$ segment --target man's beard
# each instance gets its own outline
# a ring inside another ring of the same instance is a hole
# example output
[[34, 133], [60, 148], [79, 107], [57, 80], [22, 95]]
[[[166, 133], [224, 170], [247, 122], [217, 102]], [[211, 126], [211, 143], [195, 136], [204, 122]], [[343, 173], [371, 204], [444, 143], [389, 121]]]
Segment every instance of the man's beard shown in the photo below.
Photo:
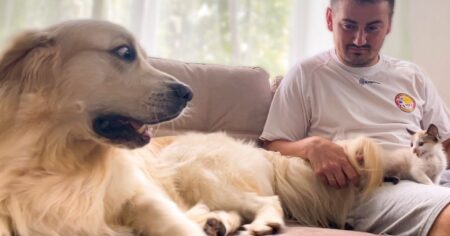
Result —
[[[346, 63], [352, 66], [357, 67], [362, 67], [370, 65], [370, 63], [377, 59], [375, 57], [371, 57], [371, 46], [369, 45], [357, 46], [353, 44], [351, 44], [346, 46]], [[353, 48], [354, 49], [358, 50], [359, 49], [364, 51], [364, 53], [359, 53], [351, 52]]]

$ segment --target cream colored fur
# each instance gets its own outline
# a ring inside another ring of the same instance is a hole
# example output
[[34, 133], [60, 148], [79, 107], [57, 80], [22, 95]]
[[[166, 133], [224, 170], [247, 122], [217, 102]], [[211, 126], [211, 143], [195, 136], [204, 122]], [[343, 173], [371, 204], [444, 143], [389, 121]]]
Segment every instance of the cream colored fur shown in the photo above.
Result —
[[[120, 145], [114, 145], [94, 133], [91, 127], [93, 118], [97, 113], [108, 112], [122, 114], [141, 120], [154, 120], [168, 112], [165, 108], [173, 106], [170, 100], [165, 99], [166, 95], [173, 92], [169, 85], [178, 82], [172, 77], [153, 68], [146, 60], [146, 56], [130, 34], [121, 27], [105, 22], [85, 20], [68, 22], [40, 31], [29, 31], [19, 36], [9, 47], [0, 59], [0, 235], [5, 236], [14, 234], [23, 236], [50, 235], [130, 235], [134, 234], [151, 235], [204, 235], [203, 231], [184, 214], [168, 196], [164, 190], [164, 185], [155, 174], [151, 151], [145, 148], [129, 150]], [[137, 50], [136, 60], [132, 62], [121, 61], [113, 55], [112, 50], [121, 45], [129, 45]]]
[[[349, 210], [355, 202], [371, 194], [381, 183], [383, 174], [378, 152], [378, 147], [371, 139], [361, 138], [339, 142], [344, 148], [352, 164], [363, 178], [359, 187], [351, 187], [344, 189], [335, 189], [325, 185], [316, 177], [308, 163], [301, 158], [283, 156], [279, 153], [266, 151], [251, 144], [235, 140], [223, 133], [204, 134], [192, 133], [177, 137], [160, 154], [160, 161], [167, 166], [168, 178], [172, 180], [178, 193], [188, 205], [198, 207], [203, 210], [197, 210], [197, 219], [202, 225], [208, 219], [215, 218], [221, 220], [216, 212], [228, 212], [241, 217], [230, 217], [235, 220], [225, 220], [225, 225], [228, 233], [235, 231], [241, 222], [247, 222], [244, 233], [262, 235], [284, 227], [283, 210], [286, 217], [293, 218], [303, 225], [329, 227], [332, 222], [342, 229]], [[364, 155], [364, 160], [358, 162], [357, 155]]]
[[[155, 69], [145, 60], [146, 56], [131, 36], [123, 28], [109, 23], [96, 21], [71, 21], [40, 31], [30, 31], [19, 36], [0, 58], [0, 235], [130, 235], [134, 234], [147, 235], [187, 236], [205, 235], [196, 222], [211, 232], [223, 230], [227, 233], [235, 231], [244, 223], [244, 234], [267, 234], [284, 227], [283, 212], [305, 225], [328, 226], [331, 221], [342, 227], [348, 210], [362, 193], [369, 194], [378, 185], [381, 178], [375, 145], [369, 139], [358, 139], [342, 143], [354, 165], [366, 180], [361, 188], [338, 190], [327, 187], [317, 180], [307, 163], [298, 158], [286, 157], [232, 139], [222, 134], [201, 135], [193, 134], [177, 138], [168, 148], [163, 149], [159, 159], [155, 159], [149, 147], [132, 150], [126, 149], [127, 145], [114, 144], [93, 132], [92, 119], [100, 113], [115, 113], [147, 121], [158, 121], [158, 117], [166, 115], [175, 103], [165, 98], [173, 91], [170, 84], [178, 83], [174, 78]], [[128, 45], [136, 49], [137, 59], [131, 63], [122, 61], [113, 56], [113, 50], [121, 45]], [[359, 151], [365, 155], [364, 167], [359, 166], [354, 158]]]

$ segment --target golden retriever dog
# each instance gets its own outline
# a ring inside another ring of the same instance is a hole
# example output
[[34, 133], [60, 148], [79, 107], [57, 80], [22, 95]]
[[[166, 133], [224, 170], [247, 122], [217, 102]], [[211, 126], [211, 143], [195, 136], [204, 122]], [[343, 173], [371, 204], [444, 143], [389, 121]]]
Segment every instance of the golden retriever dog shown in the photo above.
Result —
[[351, 208], [357, 200], [362, 200], [369, 195], [381, 184], [383, 174], [379, 156], [380, 148], [369, 138], [359, 138], [336, 142], [343, 147], [351, 162], [362, 178], [358, 186], [350, 187], [343, 189], [336, 189], [325, 185], [316, 176], [307, 162], [300, 158], [284, 156], [277, 152], [266, 151], [251, 144], [236, 140], [223, 133], [202, 134], [196, 133], [191, 133], [185, 135], [174, 137], [171, 143], [161, 150], [159, 158], [172, 172], [167, 176], [176, 188], [177, 193], [187, 205], [194, 206], [188, 213], [192, 219], [205, 226], [210, 235], [226, 235], [235, 231], [243, 224], [242, 235], [263, 235], [270, 234], [284, 228], [284, 217], [292, 219], [303, 225], [312, 226], [344, 228], [346, 218]]
[[145, 54], [130, 34], [122, 27], [106, 22], [87, 20], [65, 22], [41, 31], [31, 31], [23, 33], [6, 49], [0, 60], [0, 236], [13, 235], [30, 236], [43, 235], [161, 235], [165, 236], [204, 235], [203, 229], [189, 219], [169, 197], [164, 188], [164, 182], [155, 177], [150, 150], [142, 147], [151, 140], [146, 124], [155, 124], [178, 117], [192, 96], [190, 89], [169, 75], [155, 69], [146, 60]]

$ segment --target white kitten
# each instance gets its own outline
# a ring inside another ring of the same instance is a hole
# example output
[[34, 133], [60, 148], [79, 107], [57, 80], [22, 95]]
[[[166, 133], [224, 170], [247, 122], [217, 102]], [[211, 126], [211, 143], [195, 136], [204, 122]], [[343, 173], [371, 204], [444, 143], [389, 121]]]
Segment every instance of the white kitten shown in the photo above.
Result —
[[411, 148], [409, 149], [401, 149], [393, 151], [386, 151], [383, 157], [383, 163], [386, 177], [397, 177], [401, 179], [407, 179], [426, 184], [439, 184], [441, 174], [447, 168], [447, 157], [443, 149], [437, 127], [432, 124], [427, 128], [429, 129], [416, 132], [406, 129], [412, 135]]

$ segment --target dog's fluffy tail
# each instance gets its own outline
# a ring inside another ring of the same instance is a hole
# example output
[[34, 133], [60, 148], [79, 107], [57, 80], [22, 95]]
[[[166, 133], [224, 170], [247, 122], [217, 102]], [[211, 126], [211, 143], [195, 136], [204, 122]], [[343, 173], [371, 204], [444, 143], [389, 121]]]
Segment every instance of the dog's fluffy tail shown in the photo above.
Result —
[[359, 137], [359, 138], [348, 140], [338, 142], [344, 149], [351, 163], [355, 169], [361, 176], [361, 181], [360, 186], [363, 197], [367, 197], [372, 194], [374, 190], [382, 184], [383, 176], [383, 171], [381, 159], [380, 157], [381, 151], [380, 147], [372, 139], [364, 137]]
[[265, 153], [266, 157], [271, 160], [274, 166], [275, 184], [274, 188], [276, 193], [280, 197], [287, 217], [291, 218], [304, 225], [310, 226], [331, 227], [331, 224], [343, 229], [348, 213], [359, 196], [368, 196], [381, 184], [383, 174], [379, 157], [380, 153], [378, 146], [373, 140], [366, 138], [359, 138], [336, 142], [343, 147], [351, 163], [361, 176], [361, 181], [358, 187], [351, 187], [340, 189], [333, 188], [325, 184], [316, 176], [308, 162], [298, 157], [290, 157], [281, 155], [280, 153], [267, 151]]

